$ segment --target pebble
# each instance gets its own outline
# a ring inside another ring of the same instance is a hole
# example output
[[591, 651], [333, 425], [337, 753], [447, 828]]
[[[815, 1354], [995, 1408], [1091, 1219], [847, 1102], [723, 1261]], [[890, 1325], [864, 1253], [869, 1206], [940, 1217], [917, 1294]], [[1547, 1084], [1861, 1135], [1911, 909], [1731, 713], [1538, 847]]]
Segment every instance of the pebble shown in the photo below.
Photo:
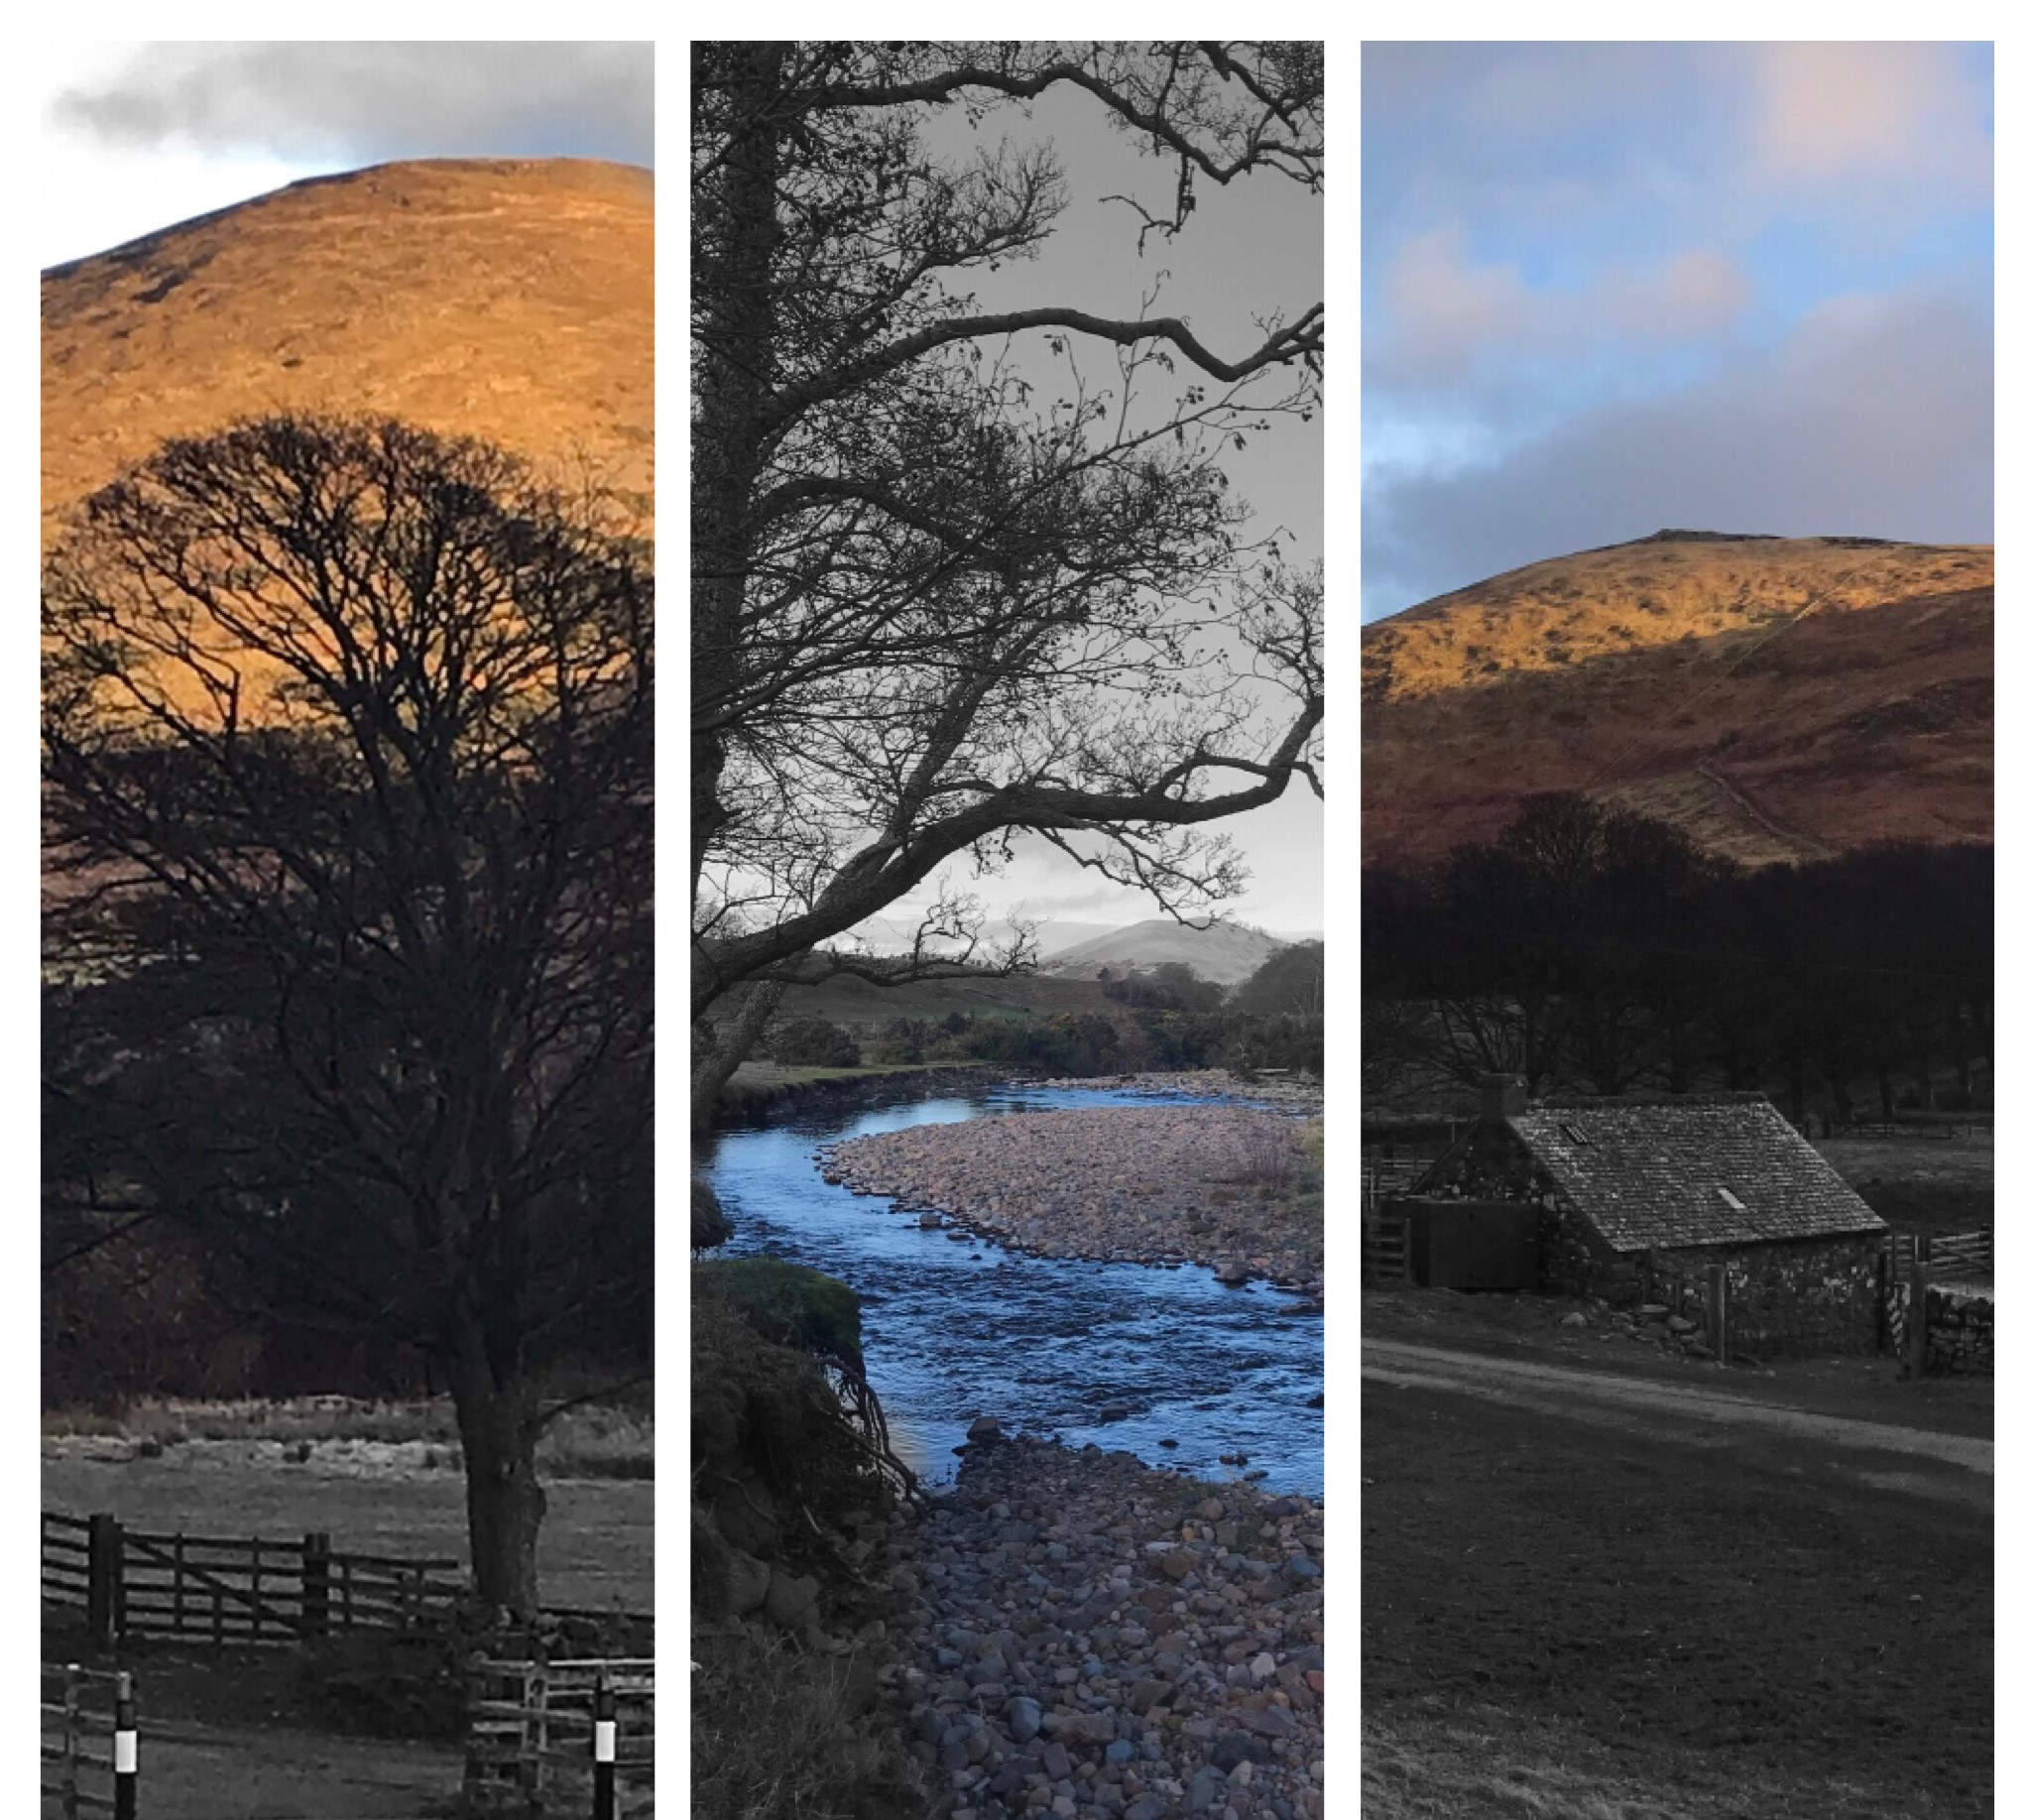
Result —
[[823, 1176], [858, 1193], [889, 1196], [922, 1225], [936, 1219], [964, 1227], [945, 1234], [956, 1244], [980, 1235], [1033, 1255], [1158, 1264], [1197, 1263], [1233, 1286], [1261, 1277], [1320, 1304], [1323, 1300], [1323, 1230], [1317, 1217], [1293, 1217], [1275, 1198], [1258, 1192], [1275, 1169], [1298, 1167], [1299, 1125], [1286, 1114], [1243, 1105], [1148, 1105], [1059, 1111], [919, 1127], [846, 1140], [820, 1153]]
[[1073, 1820], [1168, 1820], [1179, 1814], [1310, 1815], [1323, 1812], [1323, 1507], [1236, 1483], [1210, 1499], [1207, 1489], [1117, 1454], [1018, 1437], [967, 1454], [953, 1492], [935, 1499], [913, 1534], [919, 1592], [904, 1671], [914, 1752], [949, 1794], [952, 1814], [990, 1820], [1046, 1812]]

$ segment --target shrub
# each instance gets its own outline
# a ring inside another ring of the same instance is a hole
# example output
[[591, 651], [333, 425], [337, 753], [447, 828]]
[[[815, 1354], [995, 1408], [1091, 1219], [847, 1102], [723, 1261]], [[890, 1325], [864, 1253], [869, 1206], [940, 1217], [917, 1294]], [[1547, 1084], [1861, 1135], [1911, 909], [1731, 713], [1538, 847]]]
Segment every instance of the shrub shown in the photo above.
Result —
[[850, 1067], [860, 1065], [861, 1054], [858, 1042], [849, 1031], [823, 1018], [804, 1018], [780, 1023], [768, 1035], [768, 1053], [777, 1063], [790, 1066]]
[[848, 1285], [817, 1271], [769, 1256], [710, 1262], [695, 1267], [694, 1284], [701, 1293], [719, 1296], [761, 1337], [824, 1359], [840, 1359], [860, 1367], [860, 1300]]
[[733, 1228], [713, 1188], [702, 1179], [692, 1178], [691, 1247], [693, 1251], [711, 1250], [725, 1244], [732, 1237]]

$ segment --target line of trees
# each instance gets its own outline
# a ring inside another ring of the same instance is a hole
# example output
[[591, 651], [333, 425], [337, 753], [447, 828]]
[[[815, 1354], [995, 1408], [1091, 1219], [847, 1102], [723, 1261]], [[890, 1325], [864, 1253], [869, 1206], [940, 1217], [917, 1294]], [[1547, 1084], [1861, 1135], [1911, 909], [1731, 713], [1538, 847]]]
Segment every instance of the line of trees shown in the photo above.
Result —
[[1369, 870], [1363, 880], [1364, 1093], [1389, 1093], [1423, 1076], [1469, 1082], [1489, 1071], [1521, 1074], [1533, 1092], [1556, 1088], [1608, 1094], [1712, 1085], [1772, 1091], [1801, 1123], [1810, 1109], [1844, 1123], [1867, 1100], [1888, 1116], [1903, 1095], [1930, 1106], [1942, 1090], [1963, 1106], [1972, 1102], [1993, 1043], [1993, 849], [1984, 845], [1867, 847], [1822, 863], [1748, 870], [1699, 849], [1674, 827], [1571, 793], [1534, 795], [1494, 841], [1459, 848], [1427, 875]]
[[912, 1065], [985, 1061], [1021, 1073], [1076, 1077], [1139, 1070], [1171, 1071], [1217, 1067], [1297, 1069], [1324, 1075], [1323, 941], [1285, 946], [1232, 990], [1199, 978], [1188, 963], [1166, 962], [1098, 980], [1106, 1011], [1064, 1012], [1037, 1019], [955, 1011], [938, 1018], [899, 1016], [857, 1030], [807, 1013], [782, 1015], [759, 1035], [757, 1052], [789, 1066]]

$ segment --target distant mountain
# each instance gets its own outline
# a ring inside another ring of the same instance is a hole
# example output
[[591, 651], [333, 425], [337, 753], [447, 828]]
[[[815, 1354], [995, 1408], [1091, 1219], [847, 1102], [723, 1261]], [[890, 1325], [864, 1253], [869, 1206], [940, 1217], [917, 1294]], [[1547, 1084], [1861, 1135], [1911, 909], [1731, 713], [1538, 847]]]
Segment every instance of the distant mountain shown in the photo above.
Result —
[[1990, 841], [1993, 832], [1994, 552], [1990, 546], [1930, 546], [1857, 538], [1785, 539], [1672, 532], [1529, 565], [1362, 629], [1362, 839], [1365, 860], [1416, 867], [1499, 830], [1529, 791], [1578, 790], [1675, 823], [1705, 847], [1752, 864], [1813, 859], [1876, 840]]
[[654, 177], [649, 171], [591, 160], [420, 160], [306, 181], [42, 274], [42, 501], [46, 544], [62, 511], [174, 436], [205, 434], [237, 417], [295, 410], [386, 414], [436, 431], [496, 441], [570, 482], [586, 463], [646, 523], [654, 509]]
[[1229, 986], [1247, 979], [1271, 955], [1288, 944], [1262, 931], [1238, 923], [1220, 922], [1199, 930], [1165, 918], [1151, 918], [1110, 931], [1057, 954], [1046, 963], [1044, 971], [1067, 976], [1094, 978], [1103, 966], [1113, 973], [1170, 962], [1188, 963], [1198, 978]]

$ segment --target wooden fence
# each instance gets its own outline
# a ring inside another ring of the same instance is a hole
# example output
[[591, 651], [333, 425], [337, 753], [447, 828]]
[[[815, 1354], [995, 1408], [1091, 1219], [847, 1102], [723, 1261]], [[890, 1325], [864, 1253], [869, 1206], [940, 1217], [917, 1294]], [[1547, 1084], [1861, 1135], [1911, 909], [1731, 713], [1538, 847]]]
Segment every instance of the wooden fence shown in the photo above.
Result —
[[[41, 1591], [45, 1606], [81, 1608], [92, 1638], [104, 1647], [129, 1638], [168, 1638], [222, 1646], [293, 1643], [355, 1632], [406, 1632], [445, 1629], [468, 1590], [462, 1564], [450, 1558], [409, 1558], [333, 1548], [329, 1534], [315, 1531], [299, 1538], [209, 1537], [132, 1529], [107, 1513], [81, 1517], [46, 1510], [42, 1515]], [[617, 1611], [550, 1609], [545, 1622], [597, 1635], [601, 1645], [654, 1650], [654, 1617]]]
[[102, 1513], [85, 1518], [45, 1511], [42, 1520], [42, 1594], [45, 1604], [83, 1606], [93, 1639], [105, 1644], [130, 1638], [171, 1638], [223, 1645], [289, 1643], [353, 1631], [395, 1631], [441, 1627], [466, 1591], [460, 1563], [451, 1559], [410, 1559], [333, 1548], [328, 1533], [312, 1532], [299, 1538], [214, 1537], [137, 1530]]
[[1365, 1285], [1391, 1282], [1408, 1283], [1411, 1279], [1410, 1251], [1410, 1221], [1404, 1214], [1374, 1211], [1363, 1213], [1362, 1280]]
[[[587, 1810], [612, 1814], [617, 1806], [654, 1795], [655, 1676], [654, 1657], [545, 1659], [538, 1655], [521, 1661], [479, 1657], [470, 1664], [464, 1795], [468, 1811], [483, 1813], [575, 1813]], [[600, 1782], [602, 1751], [613, 1792], [607, 1794]], [[602, 1736], [599, 1727], [602, 1707], [610, 1729]]]
[[1362, 1207], [1367, 1210], [1376, 1209], [1384, 1199], [1396, 1197], [1408, 1192], [1413, 1183], [1430, 1168], [1434, 1158], [1427, 1156], [1385, 1157], [1372, 1154], [1362, 1157]]
[[1956, 1234], [1898, 1232], [1891, 1235], [1888, 1244], [1889, 1274], [1893, 1281], [1910, 1281], [1915, 1265], [1924, 1264], [1930, 1279], [1992, 1279], [1994, 1272], [1993, 1226]]
[[44, 1662], [41, 1666], [41, 1792], [46, 1813], [52, 1808], [65, 1820], [104, 1813], [121, 1820], [135, 1812], [135, 1763], [132, 1679], [129, 1673]]

